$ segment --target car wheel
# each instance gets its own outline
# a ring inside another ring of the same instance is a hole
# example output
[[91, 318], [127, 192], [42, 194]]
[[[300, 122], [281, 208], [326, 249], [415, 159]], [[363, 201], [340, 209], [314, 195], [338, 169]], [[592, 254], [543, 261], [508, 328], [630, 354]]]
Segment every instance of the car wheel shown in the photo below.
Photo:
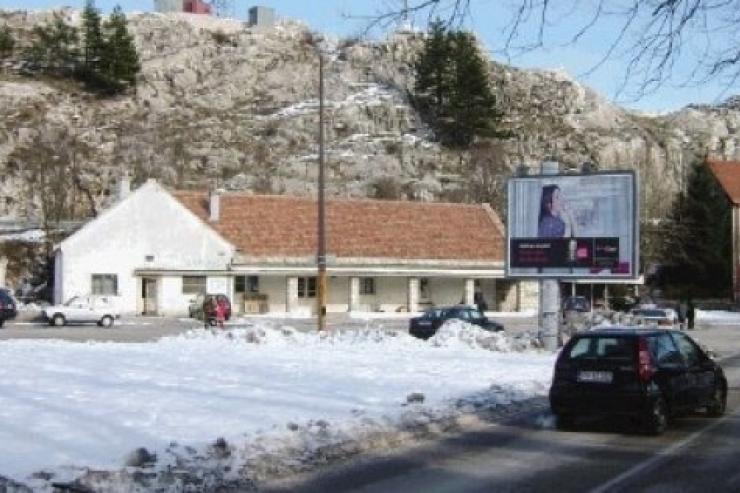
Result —
[[714, 417], [718, 417], [722, 416], [725, 412], [726, 408], [726, 397], [727, 399], [725, 388], [721, 383], [715, 387], [712, 398], [707, 408], [707, 412], [709, 416]]
[[575, 427], [575, 420], [573, 416], [565, 414], [560, 414], [555, 416], [556, 427], [558, 430], [565, 431], [573, 430]]
[[60, 327], [65, 325], [66, 321], [65, 317], [61, 314], [55, 314], [52, 319], [52, 324], [55, 326]]
[[107, 315], [105, 316], [100, 319], [99, 324], [102, 327], [109, 327], [113, 325], [113, 319], [111, 316]]
[[647, 434], [652, 435], [661, 435], [666, 430], [668, 422], [668, 415], [665, 401], [662, 397], [658, 397], [654, 402], [644, 419], [644, 429]]

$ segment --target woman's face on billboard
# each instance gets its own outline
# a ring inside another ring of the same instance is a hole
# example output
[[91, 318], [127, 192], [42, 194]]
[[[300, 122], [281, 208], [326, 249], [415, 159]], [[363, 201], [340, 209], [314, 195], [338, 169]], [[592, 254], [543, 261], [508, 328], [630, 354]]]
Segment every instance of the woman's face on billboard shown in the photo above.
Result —
[[554, 216], [558, 216], [562, 212], [563, 208], [563, 203], [560, 189], [556, 188], [553, 192], [551, 197], [550, 208], [550, 214]]

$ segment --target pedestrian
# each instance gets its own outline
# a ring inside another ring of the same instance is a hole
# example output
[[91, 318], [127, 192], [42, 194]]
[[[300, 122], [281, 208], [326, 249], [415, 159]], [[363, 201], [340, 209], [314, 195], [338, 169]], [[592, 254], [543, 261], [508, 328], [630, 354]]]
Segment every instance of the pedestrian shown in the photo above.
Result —
[[486, 311], [488, 307], [483, 297], [483, 293], [477, 290], [474, 294], [474, 302], [480, 312], [482, 313]]
[[214, 297], [210, 296], [206, 296], [203, 302], [202, 310], [203, 316], [204, 328], [209, 328], [211, 324], [211, 320], [215, 318], [214, 317], [216, 306], [216, 301]]
[[222, 329], [224, 329], [224, 325], [226, 310], [226, 304], [223, 299], [219, 299], [216, 303], [215, 308], [215, 314], [216, 324]]
[[678, 306], [678, 319], [682, 330], [686, 328], [687, 317], [688, 309], [688, 305], [686, 301], [682, 300]]
[[691, 298], [689, 298], [687, 304], [687, 313], [688, 327], [689, 331], [694, 329], [695, 315], [695, 307], [693, 302]]

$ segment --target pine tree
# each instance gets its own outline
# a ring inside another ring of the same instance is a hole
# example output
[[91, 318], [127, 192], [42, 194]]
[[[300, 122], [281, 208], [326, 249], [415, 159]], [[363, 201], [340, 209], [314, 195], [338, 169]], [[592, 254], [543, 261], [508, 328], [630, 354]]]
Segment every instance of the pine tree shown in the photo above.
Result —
[[103, 53], [103, 75], [113, 93], [122, 90], [127, 85], [131, 86], [135, 85], [136, 76], [141, 67], [133, 38], [129, 33], [127, 27], [127, 20], [120, 6], [116, 6], [113, 10], [105, 24], [106, 38]]
[[82, 51], [81, 67], [82, 71], [88, 74], [96, 74], [100, 72], [99, 67], [101, 60], [104, 42], [101, 27], [101, 17], [99, 12], [96, 8], [93, 0], [86, 0], [85, 6], [82, 13], [82, 40], [83, 44]]
[[665, 229], [663, 255], [671, 267], [667, 272], [665, 281], [671, 284], [684, 286], [684, 290], [707, 296], [726, 296], [730, 293], [732, 282], [731, 208], [724, 193], [704, 161], [698, 161], [692, 168], [686, 193], [679, 196], [670, 218], [671, 227]]
[[24, 58], [30, 70], [38, 70], [52, 75], [65, 76], [71, 75], [77, 67], [78, 49], [77, 51], [78, 35], [76, 28], [66, 24], [60, 14], [54, 13], [54, 19], [50, 25], [35, 26], [33, 30], [33, 41]]
[[8, 26], [3, 26], [0, 30], [0, 58], [4, 58], [12, 55], [15, 42], [11, 34], [10, 30]]
[[495, 106], [496, 101], [491, 90], [486, 64], [478, 49], [475, 38], [472, 34], [461, 31], [448, 31], [440, 21], [432, 23], [423, 48], [415, 65], [416, 73], [413, 101], [415, 106], [436, 133], [440, 141], [445, 145], [456, 148], [468, 148], [477, 137], [504, 135], [496, 132], [496, 125], [501, 116]]
[[444, 25], [439, 21], [435, 21], [430, 25], [429, 32], [425, 40], [423, 49], [415, 65], [416, 77], [414, 91], [414, 102], [418, 110], [428, 119], [434, 123], [442, 116], [441, 112], [445, 106], [451, 83], [449, 79], [449, 66], [451, 62], [450, 44]]

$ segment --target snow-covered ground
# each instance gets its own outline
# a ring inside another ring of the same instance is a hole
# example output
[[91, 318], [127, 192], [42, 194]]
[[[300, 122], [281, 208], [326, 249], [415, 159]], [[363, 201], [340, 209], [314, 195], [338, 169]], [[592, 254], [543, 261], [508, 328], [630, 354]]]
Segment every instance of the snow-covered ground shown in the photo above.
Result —
[[734, 312], [719, 310], [696, 310], [695, 321], [702, 324], [709, 325], [715, 324], [728, 325], [740, 325], [740, 312]]
[[401, 333], [367, 330], [336, 332], [328, 335], [301, 333], [266, 320], [250, 328], [216, 332], [201, 330], [147, 344], [79, 343], [50, 340], [13, 340], [0, 342], [0, 475], [42, 490], [54, 481], [67, 481], [95, 470], [119, 470], [148, 461], [132, 452], [141, 447], [157, 455], [151, 471], [171, 470], [197, 458], [229, 462], [228, 474], [244, 476], [246, 464], [258, 468], [258, 457], [265, 454], [295, 462], [322, 446], [351, 443], [374, 433], [425, 425], [473, 410], [482, 403], [491, 407], [546, 394], [555, 356], [531, 348], [529, 338], [515, 340], [453, 320], [428, 342]]

